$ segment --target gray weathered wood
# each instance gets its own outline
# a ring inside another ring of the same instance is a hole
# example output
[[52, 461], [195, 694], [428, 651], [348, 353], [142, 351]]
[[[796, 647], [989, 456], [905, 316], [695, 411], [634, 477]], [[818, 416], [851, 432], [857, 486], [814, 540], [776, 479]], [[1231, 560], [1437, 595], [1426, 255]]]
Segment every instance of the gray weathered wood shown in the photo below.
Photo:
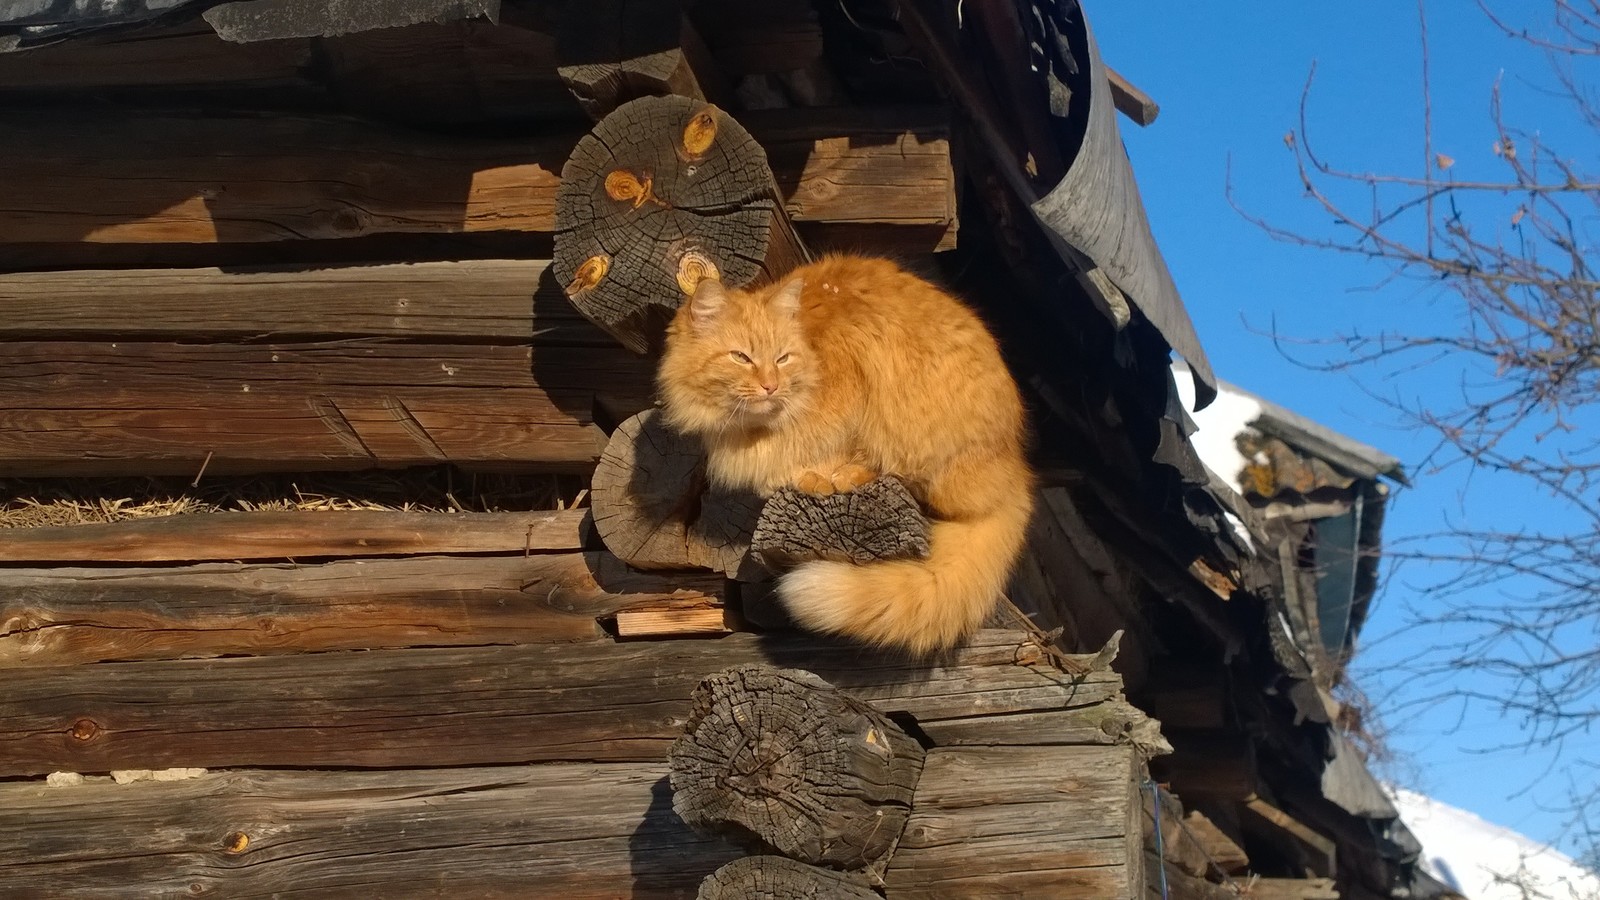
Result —
[[617, 898], [690, 897], [698, 882], [740, 852], [720, 840], [698, 836], [671, 813], [664, 760], [640, 764], [581, 764], [370, 772], [225, 772], [180, 781], [115, 784], [108, 780], [55, 788], [38, 781], [0, 785], [0, 894], [18, 897], [242, 896], [505, 897]]
[[1134, 898], [1143, 896], [1142, 867], [1128, 863], [1129, 844], [1141, 854], [1134, 791], [1137, 756], [1131, 747], [1078, 747], [938, 748], [928, 751], [912, 814], [884, 877], [887, 897], [988, 898], [1007, 896]]
[[736, 120], [714, 105], [684, 97], [668, 96], [633, 99], [604, 117], [574, 148], [561, 172], [561, 186], [557, 195], [553, 269], [574, 307], [624, 345], [640, 353], [659, 346], [665, 326], [684, 295], [703, 277], [715, 278], [734, 288], [777, 279], [810, 258], [790, 224], [762, 147]]
[[1096, 704], [1118, 694], [1121, 682], [1110, 672], [1071, 679], [1046, 664], [1032, 640], [1016, 632], [984, 631], [942, 665], [929, 667], [853, 647], [799, 638], [774, 643], [743, 633], [712, 641], [592, 642], [514, 646], [393, 650], [17, 669], [8, 673], [0, 701], [0, 776], [181, 766], [376, 767], [491, 764], [562, 760], [647, 760], [664, 758], [687, 720], [693, 687], [708, 673], [748, 662], [806, 668], [884, 711], [912, 714], [923, 732], [937, 744], [943, 723], [985, 715], [1044, 711]]
[[582, 550], [582, 531], [587, 509], [541, 512], [436, 513], [384, 510], [263, 511], [163, 516], [112, 523], [7, 529], [0, 536], [0, 563], [123, 563], [233, 561], [437, 554], [478, 554]]
[[694, 828], [743, 839], [753, 836], [760, 844], [807, 863], [854, 870], [882, 864], [888, 859], [909, 813], [924, 754], [920, 745], [874, 707], [839, 692], [810, 672], [745, 665], [710, 676], [696, 688], [684, 736], [675, 742], [671, 752], [674, 811]]
[[872, 890], [863, 876], [840, 872], [811, 865], [781, 856], [760, 855], [740, 858], [722, 867], [702, 881], [696, 900], [810, 900], [814, 898], [830, 898], [834, 900], [875, 900], [881, 896]]
[[761, 509], [761, 499], [752, 494], [736, 494], [709, 490], [703, 472], [704, 455], [698, 440], [668, 429], [660, 412], [651, 408], [628, 419], [614, 430], [597, 464], [591, 483], [591, 506], [595, 530], [611, 552], [635, 567], [650, 569], [705, 568], [735, 576], [757, 577], [759, 569], [748, 557], [749, 541]]
[[714, 595], [720, 591], [720, 579], [656, 578], [623, 570], [608, 553], [570, 553], [488, 558], [432, 557], [339, 561], [322, 564], [209, 564], [136, 568], [100, 567], [0, 568], [0, 668], [49, 667], [88, 662], [297, 653], [328, 650], [589, 641], [605, 637], [596, 619], [629, 607], [667, 598], [682, 587], [685, 597]]
[[751, 551], [768, 568], [779, 568], [807, 559], [827, 559], [861, 563], [884, 559], [925, 558], [928, 553], [928, 524], [918, 505], [902, 481], [892, 476], [882, 476], [849, 492], [821, 496], [809, 495], [790, 488], [777, 491], [765, 504], [750, 541]]

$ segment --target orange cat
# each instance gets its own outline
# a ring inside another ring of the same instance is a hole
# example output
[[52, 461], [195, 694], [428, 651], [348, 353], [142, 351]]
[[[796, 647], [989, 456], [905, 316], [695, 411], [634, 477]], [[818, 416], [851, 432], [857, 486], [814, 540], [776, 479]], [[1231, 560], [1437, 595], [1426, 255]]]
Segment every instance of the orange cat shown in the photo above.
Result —
[[886, 260], [837, 255], [800, 268], [778, 284], [754, 292], [730, 291], [715, 281], [702, 280], [670, 325], [658, 377], [668, 423], [705, 441], [709, 479], [718, 486], [767, 494], [786, 485], [821, 494], [852, 489], [885, 472], [904, 479], [933, 517], [930, 558], [858, 564], [828, 561], [806, 562], [780, 579], [778, 594], [796, 620], [808, 628], [923, 653], [952, 646], [978, 628], [993, 608], [1023, 545], [1032, 507], [1033, 479], [1024, 457], [1025, 423], [1020, 394], [983, 322], [961, 302]]

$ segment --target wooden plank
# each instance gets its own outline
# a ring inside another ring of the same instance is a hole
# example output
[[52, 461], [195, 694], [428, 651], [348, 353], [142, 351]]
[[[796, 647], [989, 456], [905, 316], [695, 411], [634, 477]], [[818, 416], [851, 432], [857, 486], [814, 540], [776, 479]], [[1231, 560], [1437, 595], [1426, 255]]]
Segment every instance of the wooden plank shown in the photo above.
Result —
[[805, 668], [887, 712], [907, 712], [936, 744], [942, 720], [1090, 705], [1116, 695], [1120, 683], [1110, 672], [1070, 679], [1044, 663], [1036, 646], [1016, 632], [985, 631], [943, 666], [908, 663], [876, 651], [798, 638], [778, 643], [741, 633], [713, 641], [596, 642], [515, 646], [316, 653], [290, 657], [253, 657], [24, 668], [9, 672], [0, 699], [0, 777], [64, 771], [94, 772], [179, 766], [356, 767], [475, 765], [565, 760], [651, 760], [663, 758], [685, 722], [691, 690], [705, 675], [734, 665], [757, 662]]
[[1253, 900], [1340, 900], [1341, 894], [1333, 878], [1257, 878], [1251, 880], [1251, 888], [1248, 896]]
[[1275, 846], [1289, 858], [1296, 860], [1313, 874], [1326, 877], [1332, 876], [1337, 872], [1336, 857], [1337, 846], [1333, 840], [1260, 797], [1254, 795], [1240, 804], [1241, 824], [1246, 833]]
[[0, 563], [129, 563], [268, 560], [436, 554], [469, 554], [580, 550], [583, 546], [581, 529], [588, 510], [490, 513], [428, 513], [381, 510], [273, 511], [165, 516], [114, 523], [8, 529], [0, 540]]
[[1159, 105], [1151, 98], [1114, 69], [1105, 67], [1115, 108], [1125, 116], [1142, 127], [1151, 126], [1159, 114]]
[[[91, 117], [69, 112], [14, 112], [0, 154], [8, 188], [0, 198], [0, 231], [8, 242], [225, 243], [344, 238], [397, 233], [551, 232], [559, 174], [578, 134], [509, 139], [445, 137], [334, 118], [293, 115], [210, 117], [177, 113], [99, 110]], [[807, 120], [807, 125], [772, 134], [751, 130], [769, 152], [798, 222], [893, 221], [909, 224], [950, 223], [953, 179], [943, 110], [881, 114], [916, 123], [915, 140], [890, 140], [883, 127], [851, 118]], [[855, 183], [836, 181], [849, 172]], [[866, 129], [857, 141], [851, 128]], [[820, 162], [807, 165], [815, 149]]]
[[1009, 896], [1131, 898], [1143, 894], [1142, 878], [1127, 863], [1128, 843], [1138, 844], [1137, 831], [1130, 833], [1135, 755], [1131, 747], [1081, 747], [937, 748], [928, 752], [911, 815], [897, 850], [884, 876], [889, 897], [987, 898]]
[[0, 356], [0, 458], [11, 475], [197, 474], [203, 464], [211, 473], [399, 467], [450, 462], [481, 469], [587, 471], [599, 457], [605, 434], [595, 423], [596, 386], [640, 399], [651, 395], [651, 363], [620, 348], [494, 346], [332, 341], [297, 344], [193, 344], [115, 341], [83, 342], [9, 342]]
[[566, 300], [544, 260], [477, 260], [384, 265], [266, 266], [248, 268], [122, 269], [0, 274], [0, 340], [114, 337], [123, 340], [288, 340], [377, 337], [457, 343], [478, 342], [613, 346], [614, 342], [580, 316]]
[[683, 591], [689, 598], [720, 594], [721, 580], [702, 577], [654, 577], [624, 572], [602, 552], [483, 558], [427, 557], [304, 564], [204, 564], [180, 567], [0, 568], [0, 668], [38, 668], [90, 662], [296, 653], [327, 650], [590, 641], [606, 637], [596, 618]]
[[692, 896], [700, 879], [744, 852], [718, 839], [698, 836], [673, 814], [665, 760], [636, 764], [584, 764], [366, 772], [215, 772], [183, 781], [113, 784], [109, 780], [59, 787], [36, 782], [0, 784], [0, 892], [10, 896], [104, 897], [202, 895], [430, 896], [607, 898]]

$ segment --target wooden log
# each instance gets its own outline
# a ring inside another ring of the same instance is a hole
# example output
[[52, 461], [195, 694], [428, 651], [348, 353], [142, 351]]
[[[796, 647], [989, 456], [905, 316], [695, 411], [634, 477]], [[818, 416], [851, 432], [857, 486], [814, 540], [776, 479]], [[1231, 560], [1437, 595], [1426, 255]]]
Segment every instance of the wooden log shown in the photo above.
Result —
[[926, 558], [929, 552], [927, 519], [903, 482], [895, 476], [883, 476], [850, 492], [820, 497], [789, 489], [779, 490], [765, 503], [750, 540], [751, 552], [768, 568], [778, 569], [807, 559], [826, 559], [862, 563], [883, 559]]
[[696, 23], [720, 70], [730, 76], [785, 73], [802, 69], [822, 59], [824, 52], [824, 37], [817, 13], [812, 4], [798, 0], [771, 0], [757, 5], [735, 0], [697, 0], [693, 8]]
[[1130, 747], [1010, 747], [1006, 748], [936, 748], [928, 752], [910, 820], [884, 876], [887, 897], [988, 898], [1006, 896], [1133, 898], [1144, 891], [1135, 784], [1136, 756]]
[[566, 4], [557, 37], [559, 74], [587, 114], [598, 121], [625, 102], [646, 96], [670, 94], [715, 103], [728, 92], [693, 24], [683, 14], [682, 6], [675, 0], [583, 0]]
[[372, 265], [262, 266], [228, 269], [217, 268], [94, 270], [0, 274], [0, 340], [83, 340], [87, 339], [280, 341], [382, 337], [453, 344], [488, 343], [608, 346], [611, 340], [573, 310], [548, 269], [548, 261], [507, 259]]
[[1213, 864], [1224, 872], [1231, 874], [1240, 873], [1249, 867], [1250, 860], [1246, 852], [1208, 817], [1198, 810], [1190, 810], [1183, 820], [1183, 827], [1202, 847]]
[[1240, 895], [1238, 890], [1187, 873], [1172, 863], [1158, 860], [1153, 852], [1145, 852], [1146, 888], [1143, 896], [1148, 900], [1236, 900]]
[[1337, 872], [1337, 846], [1334, 841], [1273, 804], [1258, 796], [1251, 796], [1240, 805], [1241, 825], [1246, 834], [1275, 848], [1287, 858], [1310, 873], [1318, 876], [1331, 877]]
[[1068, 679], [1050, 665], [1030, 639], [1015, 632], [985, 631], [942, 666], [931, 668], [848, 646], [802, 639], [773, 643], [738, 632], [716, 641], [605, 642], [318, 653], [306, 655], [118, 663], [113, 679], [102, 666], [35, 667], [9, 671], [0, 700], [0, 777], [64, 771], [94, 772], [179, 766], [370, 767], [509, 764], [540, 761], [663, 760], [688, 718], [691, 690], [709, 672], [753, 662], [807, 668], [884, 711], [909, 714], [936, 745], [944, 723], [988, 715], [1049, 711], [1101, 702], [1119, 693], [1116, 677]]
[[631, 565], [643, 569], [705, 568], [747, 578], [759, 577], [759, 567], [748, 558], [749, 539], [761, 510], [761, 500], [752, 494], [735, 494], [708, 490], [703, 471], [703, 453], [697, 440], [670, 430], [657, 410], [646, 410], [617, 426], [600, 458], [591, 483], [591, 506], [595, 530], [609, 550]]
[[453, 463], [485, 469], [585, 472], [598, 457], [605, 435], [595, 420], [597, 387], [642, 398], [651, 393], [649, 364], [619, 349], [335, 341], [287, 344], [41, 341], [8, 343], [0, 367], [0, 460], [15, 475], [177, 474], [226, 473], [296, 470], [335, 470]]
[[[556, 227], [559, 174], [578, 134], [519, 139], [442, 137], [343, 119], [294, 114], [251, 117], [101, 109], [90, 116], [69, 111], [9, 112], [6, 141], [0, 144], [0, 168], [8, 173], [7, 189], [0, 198], [0, 232], [8, 243], [251, 243], [409, 233], [432, 234], [551, 233]], [[855, 170], [864, 182], [880, 164], [897, 184], [916, 172], [915, 183], [940, 182], [944, 189], [907, 191], [895, 204], [903, 224], [948, 223], [954, 180], [947, 138], [948, 112], [926, 107], [919, 112], [885, 112], [887, 118], [923, 117], [913, 140], [897, 140], [879, 124], [853, 139], [849, 128], [859, 117], [807, 119], [816, 130], [763, 141], [787, 166], [799, 159], [800, 170], [777, 170], [777, 181], [803, 200], [800, 222], [870, 221], [890, 191], [842, 190], [832, 179], [839, 170]], [[41, 267], [44, 259], [37, 247], [10, 255], [12, 268]], [[810, 149], [820, 143], [826, 164], [807, 172]], [[879, 234], [880, 247], [896, 246], [894, 235]], [[111, 160], [101, 151], [108, 145], [119, 149]]]
[[721, 586], [708, 579], [667, 580], [619, 573], [605, 563], [610, 554], [565, 554], [486, 558], [419, 557], [410, 559], [344, 561], [321, 564], [205, 564], [180, 567], [0, 568], [0, 668], [38, 668], [90, 662], [297, 653], [328, 650], [583, 641], [598, 641], [606, 637], [596, 619], [656, 599], [716, 596]]
[[241, 94], [269, 91], [281, 97], [285, 94], [310, 98], [321, 92], [310, 75], [313, 48], [307, 40], [278, 40], [243, 45], [226, 42], [201, 22], [139, 29], [136, 39], [120, 40], [90, 37], [0, 54], [0, 97], [9, 100], [50, 98], [58, 102], [70, 100], [147, 99], [159, 94], [168, 103], [176, 96], [198, 98], [225, 93], [236, 102]]
[[870, 705], [841, 693], [810, 672], [746, 665], [709, 676], [694, 690], [686, 733], [673, 744], [671, 760], [674, 811], [693, 828], [770, 848], [809, 864], [855, 870], [886, 863], [906, 822], [924, 757], [923, 749], [898, 726]]
[[657, 601], [644, 601], [617, 612], [612, 620], [618, 639], [657, 639], [665, 637], [718, 637], [732, 633], [729, 613], [720, 602], [706, 598], [688, 598]]
[[780, 856], [759, 855], [740, 858], [720, 868], [702, 882], [696, 900], [806, 900], [823, 897], [839, 900], [875, 900], [881, 896], [869, 887], [865, 878], [859, 875], [822, 868]]
[[320, 896], [540, 896], [597, 900], [621, 897], [682, 897], [740, 851], [722, 841], [696, 835], [671, 813], [664, 760], [645, 763], [555, 765], [362, 772], [229, 771], [169, 782], [145, 781], [123, 785], [104, 779], [68, 787], [47, 786], [41, 781], [0, 783], [0, 828], [8, 852], [0, 856], [0, 893], [18, 897], [257, 896], [304, 893]]
[[431, 126], [489, 121], [539, 122], [540, 126], [581, 128], [585, 117], [556, 70], [556, 42], [547, 23], [523, 22], [522, 12], [503, 5], [499, 23], [471, 20], [378, 29], [314, 40], [324, 83], [345, 109], [360, 115]]
[[1253, 900], [1340, 900], [1341, 894], [1334, 878], [1256, 878], [1251, 881], [1251, 886], [1248, 896]]
[[564, 166], [557, 201], [554, 270], [575, 308], [630, 349], [641, 353], [658, 346], [667, 321], [684, 296], [702, 277], [716, 278], [733, 287], [774, 280], [810, 258], [787, 219], [762, 147], [738, 122], [717, 107], [686, 97], [637, 98], [612, 111], [578, 144]]
[[1159, 115], [1159, 105], [1150, 97], [1114, 69], [1106, 66], [1106, 72], [1115, 109], [1143, 128], [1151, 125]]
[[110, 523], [7, 529], [0, 540], [0, 563], [129, 563], [269, 560], [435, 554], [497, 554], [580, 550], [583, 546], [581, 531], [587, 510], [449, 514], [381, 510], [281, 511], [177, 515]]

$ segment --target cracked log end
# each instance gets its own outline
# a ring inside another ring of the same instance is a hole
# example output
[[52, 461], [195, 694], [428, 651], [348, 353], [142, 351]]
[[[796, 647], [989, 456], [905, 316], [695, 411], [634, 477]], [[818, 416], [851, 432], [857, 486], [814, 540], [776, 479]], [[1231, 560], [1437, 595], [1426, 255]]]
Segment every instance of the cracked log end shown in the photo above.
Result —
[[693, 828], [747, 842], [753, 839], [799, 861], [845, 869], [860, 869], [887, 861], [904, 827], [925, 754], [920, 746], [875, 708], [837, 691], [812, 673], [747, 664], [707, 677], [694, 692], [686, 733], [674, 743], [670, 756], [674, 811]]
[[825, 496], [808, 495], [793, 489], [780, 490], [769, 499], [754, 530], [750, 548], [764, 566], [780, 570], [806, 560], [823, 559], [861, 563], [887, 559], [926, 558], [929, 552], [928, 523], [914, 497], [904, 483], [894, 476], [882, 476], [852, 491]]
[[835, 898], [842, 900], [881, 900], [880, 895], [873, 891], [862, 876], [824, 869], [779, 856], [760, 855], [741, 858], [725, 865], [709, 876], [701, 883], [696, 900], [809, 900], [820, 897]]
[[610, 274], [587, 291], [567, 293], [579, 312], [638, 353], [658, 346], [665, 324], [683, 299], [678, 276], [687, 256], [696, 254], [731, 287], [744, 287], [774, 271], [786, 272], [805, 257], [783, 215], [764, 150], [738, 123], [714, 105], [682, 96], [642, 97], [619, 106], [579, 142], [563, 168], [557, 199], [553, 267], [561, 285], [573, 285], [582, 262], [597, 256], [610, 256]]
[[632, 566], [644, 569], [706, 568], [734, 576], [759, 577], [760, 571], [748, 557], [749, 538], [761, 508], [761, 500], [753, 495], [738, 495], [708, 490], [703, 473], [703, 453], [697, 440], [667, 428], [659, 411], [651, 409], [630, 418], [617, 427], [602, 454], [591, 481], [591, 504], [594, 527], [609, 551]]

